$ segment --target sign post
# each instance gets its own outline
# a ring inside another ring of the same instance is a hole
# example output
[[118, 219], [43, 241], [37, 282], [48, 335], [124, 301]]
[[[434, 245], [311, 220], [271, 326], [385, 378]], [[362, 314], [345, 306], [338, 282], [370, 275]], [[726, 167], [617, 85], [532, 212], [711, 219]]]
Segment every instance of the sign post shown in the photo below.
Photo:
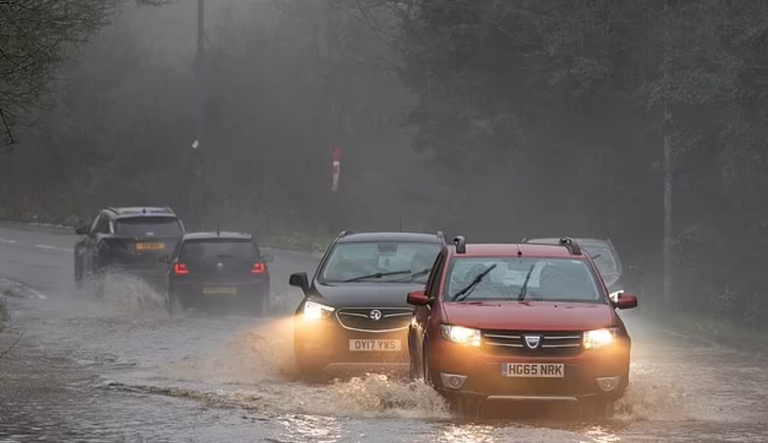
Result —
[[331, 221], [333, 225], [332, 229], [339, 230], [341, 229], [341, 219], [339, 198], [338, 194], [340, 173], [341, 151], [339, 146], [334, 147], [332, 168], [332, 191], [333, 205], [331, 217]]

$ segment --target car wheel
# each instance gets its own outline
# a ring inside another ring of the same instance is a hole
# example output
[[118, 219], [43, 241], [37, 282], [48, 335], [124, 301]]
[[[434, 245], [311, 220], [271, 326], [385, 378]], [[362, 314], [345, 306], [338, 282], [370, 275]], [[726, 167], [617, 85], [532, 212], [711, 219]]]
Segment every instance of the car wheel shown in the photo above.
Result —
[[409, 336], [408, 342], [409, 348], [409, 380], [412, 382], [420, 381], [418, 380], [420, 379], [414, 358], [414, 350], [413, 352], [414, 346], [412, 345], [413, 339], [412, 341], [410, 334]]
[[260, 298], [260, 310], [259, 314], [263, 317], [269, 317], [271, 313], [271, 301], [269, 293], [264, 293]]
[[294, 355], [296, 372], [300, 379], [306, 382], [313, 383], [318, 383], [322, 381], [323, 375], [322, 367], [315, 362], [308, 359], [304, 356], [299, 346], [295, 346]]
[[579, 402], [579, 418], [583, 420], [600, 420], [611, 417], [613, 415], [615, 402], [613, 399], [602, 398], [594, 398], [583, 400]]
[[166, 309], [169, 315], [172, 316], [176, 313], [180, 313], [184, 311], [183, 310], [179, 299], [176, 295], [169, 291], [166, 294], [165, 303]]
[[439, 384], [438, 378], [434, 376], [431, 365], [431, 360], [429, 356], [429, 348], [428, 343], [425, 343], [423, 349], [423, 375], [425, 384], [426, 384], [436, 390], [439, 390], [441, 386]]
[[455, 413], [465, 418], [473, 419], [477, 419], [481, 418], [482, 408], [483, 403], [481, 399], [467, 396], [452, 397], [451, 405]]

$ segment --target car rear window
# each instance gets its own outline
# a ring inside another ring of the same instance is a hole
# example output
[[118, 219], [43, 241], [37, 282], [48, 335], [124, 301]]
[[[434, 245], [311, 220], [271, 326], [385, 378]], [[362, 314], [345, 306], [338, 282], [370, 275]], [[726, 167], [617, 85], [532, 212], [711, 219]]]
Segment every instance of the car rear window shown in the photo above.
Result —
[[526, 277], [530, 274], [527, 285], [525, 300], [539, 301], [592, 302], [604, 300], [593, 269], [585, 259], [524, 257], [463, 257], [454, 259], [450, 267], [447, 283], [446, 300], [451, 301], [454, 295], [470, 284], [475, 277], [490, 267], [496, 265], [481, 281], [464, 301], [495, 300], [517, 300], [525, 283]]
[[115, 221], [114, 231], [117, 235], [150, 237], [153, 236], [179, 236], [183, 234], [183, 229], [177, 218], [173, 217], [141, 217], [121, 218]]
[[200, 239], [196, 240], [188, 240], [183, 243], [180, 254], [181, 260], [194, 261], [203, 261], [209, 259], [213, 259], [230, 258], [254, 260], [260, 258], [260, 252], [255, 244], [251, 240], [227, 239]]

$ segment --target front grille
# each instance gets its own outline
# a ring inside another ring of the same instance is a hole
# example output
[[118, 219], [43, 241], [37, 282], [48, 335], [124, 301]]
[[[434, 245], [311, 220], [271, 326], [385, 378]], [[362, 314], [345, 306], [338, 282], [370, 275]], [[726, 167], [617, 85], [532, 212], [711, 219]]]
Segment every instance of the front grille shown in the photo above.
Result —
[[[338, 321], [343, 327], [348, 329], [375, 332], [382, 332], [405, 329], [411, 321], [413, 313], [412, 309], [408, 308], [389, 308], [381, 307], [379, 308], [343, 308], [337, 309], [336, 314]], [[381, 315], [376, 321], [375, 319], [374, 311], [378, 311]]]
[[[516, 331], [494, 330], [484, 330], [482, 334], [484, 347], [488, 353], [501, 356], [528, 356], [561, 357], [574, 356], [583, 352], [581, 331]], [[539, 341], [538, 346], [528, 346], [525, 336], [538, 337]]]

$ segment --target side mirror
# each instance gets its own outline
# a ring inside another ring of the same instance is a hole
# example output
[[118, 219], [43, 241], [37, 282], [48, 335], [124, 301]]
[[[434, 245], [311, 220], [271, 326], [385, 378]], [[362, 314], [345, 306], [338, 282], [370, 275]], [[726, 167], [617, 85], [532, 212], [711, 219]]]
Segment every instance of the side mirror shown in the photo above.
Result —
[[75, 231], [77, 235], [87, 235], [89, 230], [87, 226], [80, 226], [82, 227], [78, 227]]
[[637, 296], [625, 293], [621, 293], [617, 295], [617, 299], [614, 303], [615, 307], [621, 310], [630, 309], [636, 308], [638, 304]]
[[160, 256], [158, 260], [163, 263], [170, 264], [171, 260], [170, 261], [170, 256], [166, 255], [162, 255], [164, 256]]
[[425, 306], [429, 304], [429, 299], [427, 295], [425, 290], [419, 290], [417, 291], [409, 292], [407, 296], [407, 303], [412, 305], [419, 306]]
[[274, 260], [274, 256], [271, 254], [262, 254], [261, 257], [262, 262], [267, 263], [273, 262]]
[[295, 273], [290, 275], [289, 280], [289, 285], [295, 287], [301, 288], [305, 293], [309, 288], [308, 275], [304, 272], [300, 273]]

